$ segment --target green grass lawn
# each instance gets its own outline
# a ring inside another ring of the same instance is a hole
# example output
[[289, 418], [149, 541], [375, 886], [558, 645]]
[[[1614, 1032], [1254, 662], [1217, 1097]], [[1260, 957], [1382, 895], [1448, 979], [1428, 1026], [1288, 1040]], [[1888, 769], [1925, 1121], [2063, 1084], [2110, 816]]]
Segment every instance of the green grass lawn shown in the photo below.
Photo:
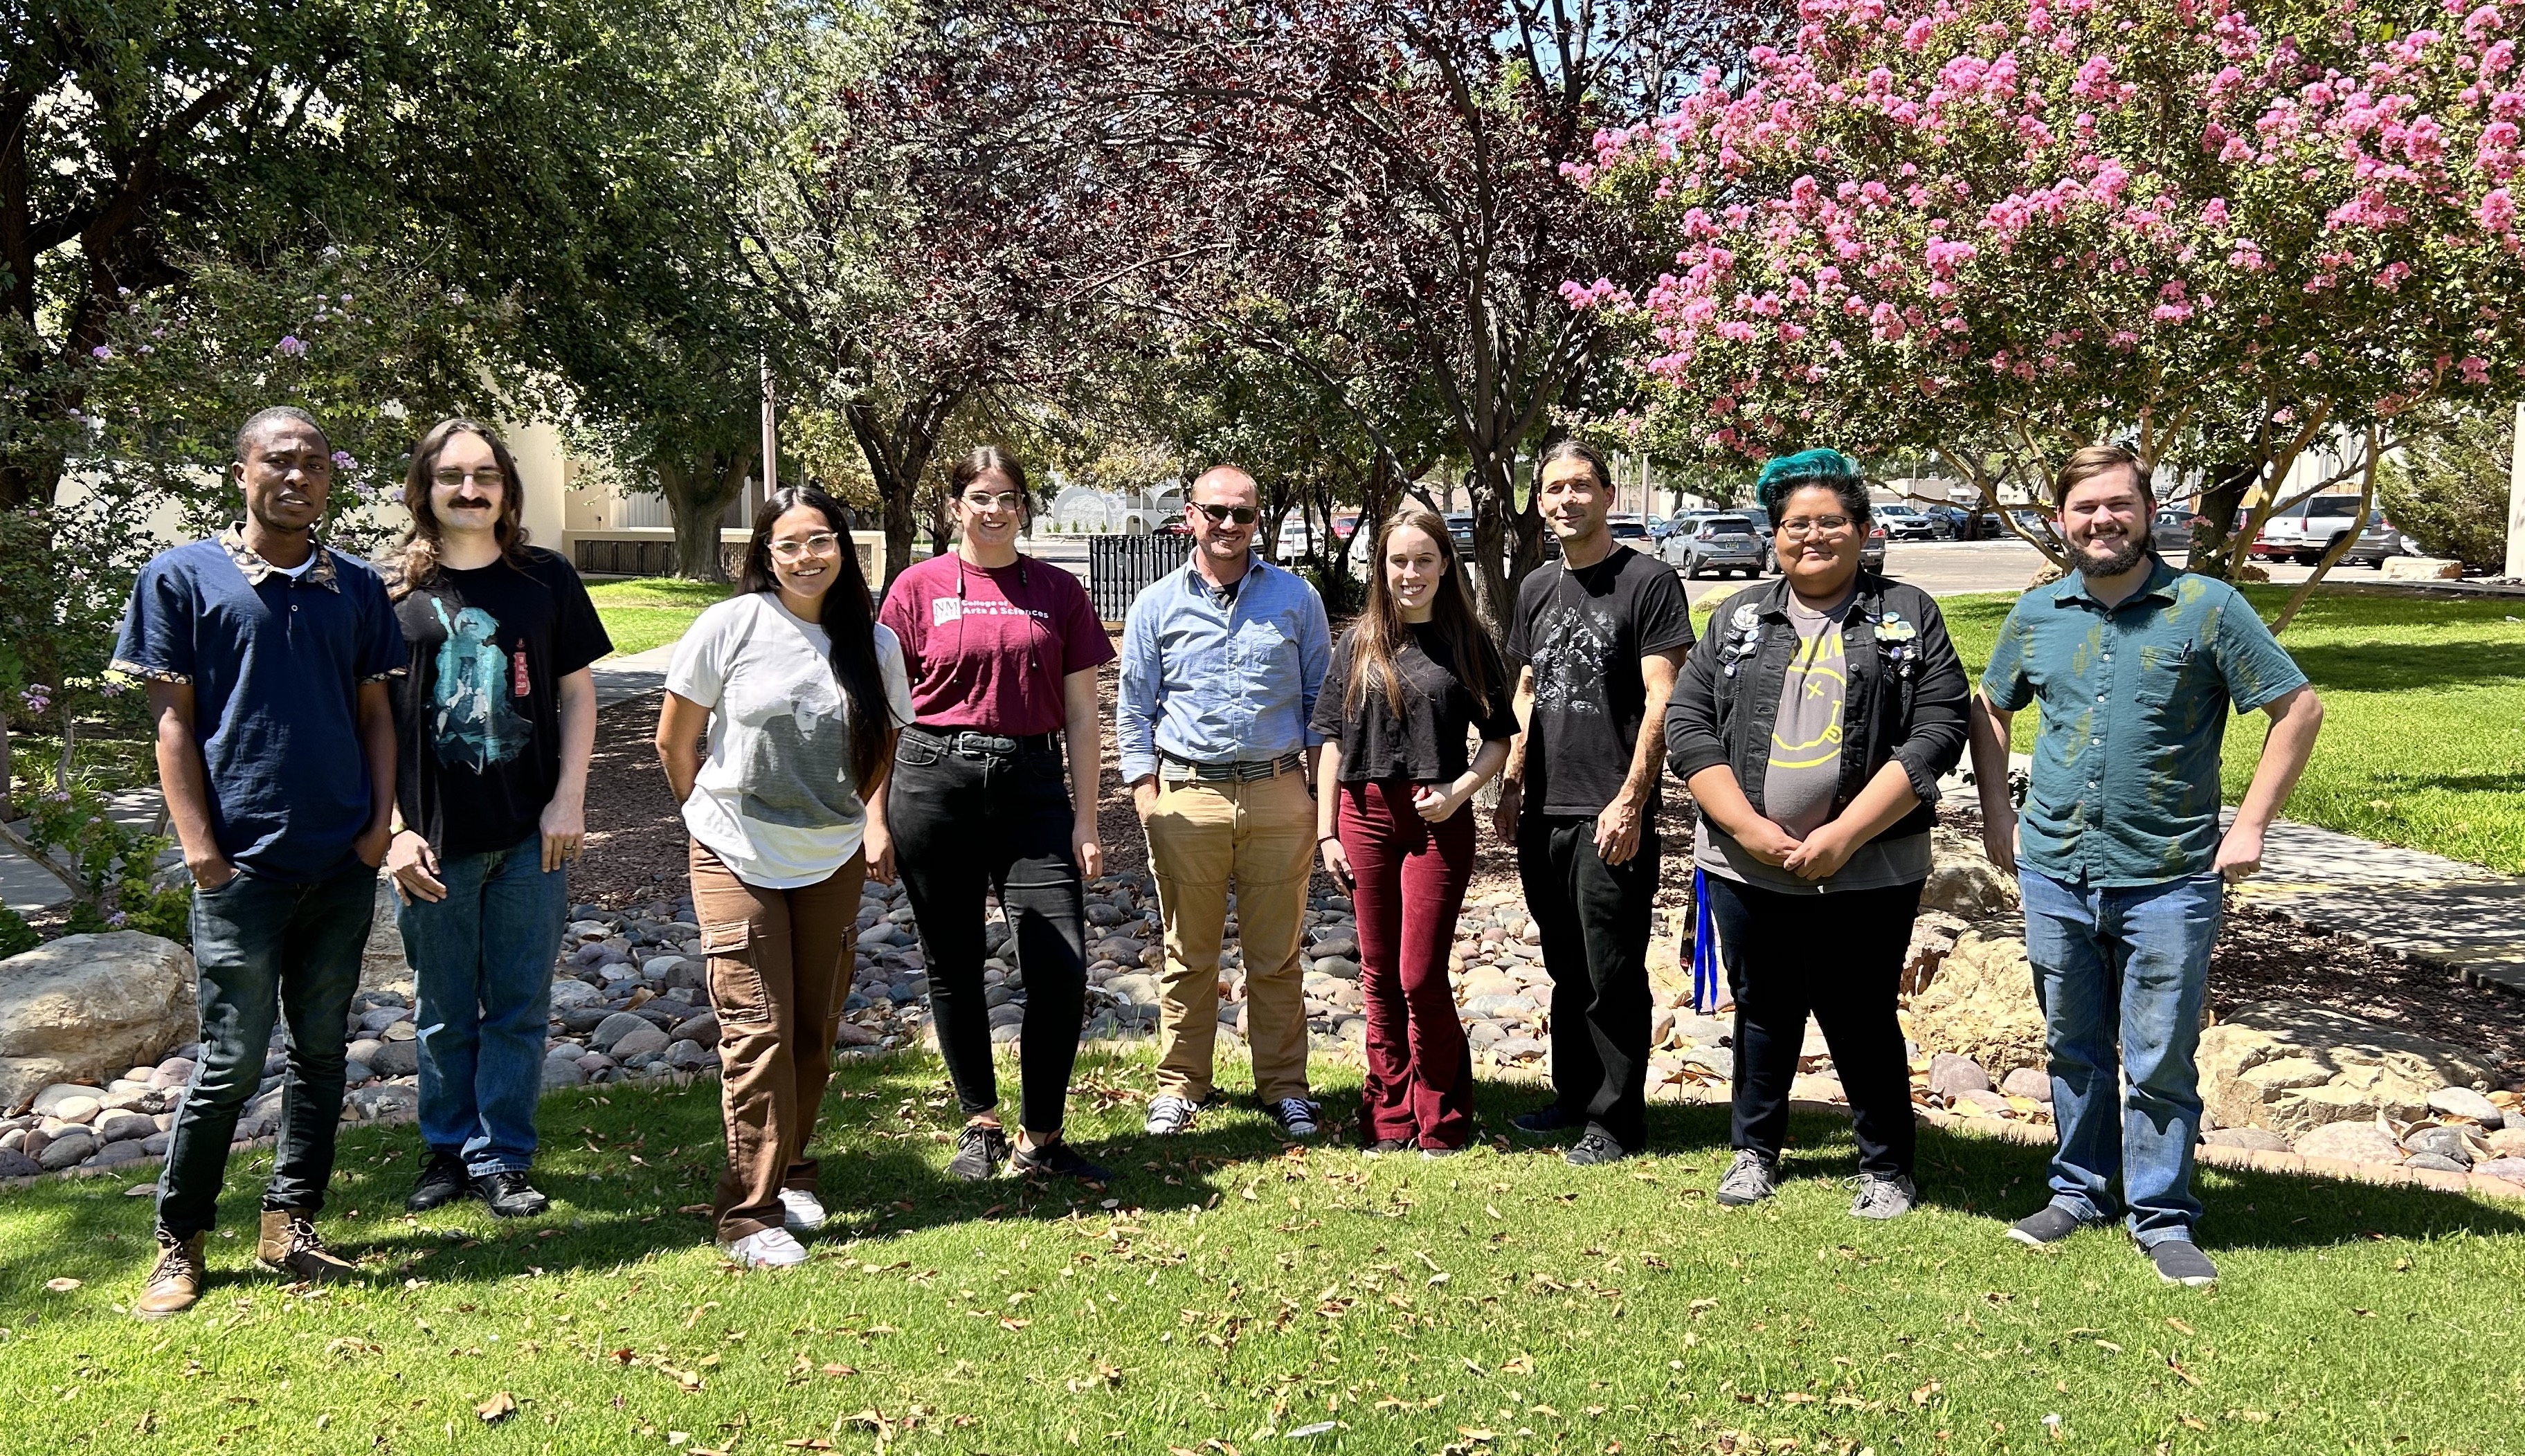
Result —
[[[935, 1060], [910, 1057], [847, 1069], [828, 1102], [822, 1188], [836, 1220], [803, 1269], [739, 1274], [707, 1248], [699, 1203], [719, 1162], [717, 1089], [573, 1091], [545, 1102], [547, 1219], [502, 1226], [474, 1205], [404, 1216], [418, 1141], [412, 1128], [349, 1130], [327, 1229], [371, 1274], [358, 1287], [291, 1291], [245, 1269], [264, 1153], [234, 1166], [210, 1298], [188, 1317], [150, 1326], [120, 1313], [148, 1262], [150, 1204], [111, 1178], [0, 1192], [0, 1450], [355, 1452], [887, 1451], [1838, 1452], [1842, 1451], [2511, 1451], [2525, 1382], [2511, 1343], [2525, 1321], [2525, 1218], [2511, 1208], [2417, 1191], [2204, 1172], [2205, 1238], [2226, 1279], [2207, 1294], [2160, 1286], [2124, 1236], [2100, 1231], [2047, 1255], [2005, 1241], [2001, 1224], [2043, 1196], [2040, 1151], [1924, 1132], [1922, 1211], [1882, 1226], [1846, 1217], [1854, 1153], [1841, 1124], [1800, 1120], [1784, 1196], [1759, 1210], [1721, 1212], [1707, 1194], [1726, 1157], [1721, 1109], [1656, 1108], [1655, 1156], [1608, 1170], [1571, 1170], [1550, 1153], [1476, 1150], [1447, 1161], [1283, 1147], [1258, 1111], [1222, 1108], [1171, 1143], [1135, 1135], [1151, 1067], [1127, 1056], [1082, 1065], [1072, 1135], [1127, 1175], [1110, 1191], [952, 1185], [942, 1174], [955, 1115]], [[1487, 1125], [1540, 1102], [1538, 1090], [1484, 1086]], [[1323, 1067], [1321, 1091], [1348, 1117], [1357, 1074]]]
[[704, 608], [728, 596], [728, 586], [670, 577], [630, 579], [590, 584], [588, 589], [618, 655], [627, 655], [675, 642]]
[[[2371, 840], [2417, 849], [2513, 873], [2525, 873], [2525, 603], [2502, 599], [2433, 601], [2399, 594], [2320, 591], [2280, 639], [2322, 695], [2328, 712], [2316, 752], [2285, 811], [2288, 816]], [[1976, 674], [1987, 661], [2013, 595], [1985, 594], [1943, 599], [1939, 604], [1968, 669]], [[2257, 713], [2232, 719], [2223, 754], [2225, 800], [2241, 800], [2266, 734], [2269, 719]], [[2246, 591], [2266, 618], [2277, 614], [2289, 588], [2254, 586]], [[2017, 715], [2014, 746], [2030, 752], [2037, 714]]]

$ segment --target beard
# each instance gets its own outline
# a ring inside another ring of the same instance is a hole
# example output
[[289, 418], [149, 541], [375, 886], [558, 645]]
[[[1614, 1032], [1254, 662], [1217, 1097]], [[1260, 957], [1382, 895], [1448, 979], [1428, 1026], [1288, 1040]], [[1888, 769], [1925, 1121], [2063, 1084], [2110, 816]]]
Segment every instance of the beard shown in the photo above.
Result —
[[2095, 556], [2090, 548], [2104, 544], [2091, 537], [2087, 546], [2080, 548], [2077, 558], [2077, 567], [2082, 574], [2099, 577], [2113, 577], [2131, 570], [2150, 555], [2151, 544], [2146, 537], [2123, 536], [2115, 543], [2109, 555], [2102, 558]]

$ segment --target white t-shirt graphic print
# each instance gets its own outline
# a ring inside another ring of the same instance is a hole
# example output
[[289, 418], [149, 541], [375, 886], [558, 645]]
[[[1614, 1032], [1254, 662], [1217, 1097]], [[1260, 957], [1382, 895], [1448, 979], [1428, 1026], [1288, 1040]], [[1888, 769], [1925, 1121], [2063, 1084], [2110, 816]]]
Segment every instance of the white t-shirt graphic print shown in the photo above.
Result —
[[[708, 754], [682, 812], [689, 831], [744, 882], [769, 890], [817, 884], [845, 863], [861, 849], [866, 814], [852, 774], [853, 752], [847, 704], [828, 662], [829, 639], [819, 626], [792, 614], [769, 593], [733, 598], [708, 608], [678, 644], [668, 678], [667, 690], [713, 710]], [[898, 726], [912, 722], [913, 711], [903, 654], [894, 632], [880, 624], [873, 627], [876, 655], [889, 710]]]

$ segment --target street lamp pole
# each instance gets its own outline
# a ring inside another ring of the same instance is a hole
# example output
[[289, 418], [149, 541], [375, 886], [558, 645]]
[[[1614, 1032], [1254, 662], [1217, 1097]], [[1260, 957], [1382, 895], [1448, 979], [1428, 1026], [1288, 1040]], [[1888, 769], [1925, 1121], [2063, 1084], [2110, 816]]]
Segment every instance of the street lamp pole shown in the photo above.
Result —
[[777, 442], [774, 382], [766, 350], [760, 357], [762, 402], [761, 406], [762, 472], [763, 489], [767, 501], [777, 488]]

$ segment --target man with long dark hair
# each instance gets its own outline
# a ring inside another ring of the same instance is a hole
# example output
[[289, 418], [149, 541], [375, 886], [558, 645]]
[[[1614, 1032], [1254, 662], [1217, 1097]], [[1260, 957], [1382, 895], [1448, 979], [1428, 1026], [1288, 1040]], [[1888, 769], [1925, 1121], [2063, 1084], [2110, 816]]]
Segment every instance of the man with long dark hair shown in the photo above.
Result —
[[1645, 1084], [1651, 1004], [1646, 956], [1661, 849], [1656, 823], [1664, 752], [1663, 715], [1679, 664], [1694, 641], [1687, 599], [1672, 569], [1615, 541], [1608, 527], [1611, 479], [1601, 454], [1575, 439], [1547, 448], [1535, 467], [1538, 509], [1561, 545], [1560, 562], [1526, 576], [1509, 626], [1508, 658], [1520, 671], [1513, 702], [1523, 731], [1511, 747], [1496, 814], [1497, 832], [1517, 842], [1523, 886], [1554, 988], [1551, 1026], [1556, 1103], [1513, 1120], [1529, 1136], [1581, 1129], [1565, 1158], [1579, 1166], [1611, 1162], [1641, 1149], [1645, 1140]]
[[386, 860], [401, 905], [399, 925], [416, 979], [424, 1167], [406, 1207], [421, 1212], [470, 1194], [502, 1218], [541, 1214], [548, 1201], [530, 1183], [555, 955], [568, 918], [568, 867], [584, 844], [583, 801], [598, 706], [589, 665], [613, 649], [578, 574], [556, 553], [530, 546], [520, 518], [521, 486], [513, 457], [495, 432], [475, 421], [452, 418], [435, 426], [416, 445], [403, 498], [414, 523], [390, 566], [389, 588], [413, 663], [395, 694], [400, 753], [397, 828]]
[[[743, 1265], [782, 1267], [806, 1260], [798, 1238], [822, 1226], [817, 1162], [807, 1155], [828, 1076], [866, 861], [872, 801], [889, 766], [897, 729], [914, 718], [903, 651], [893, 632], [876, 621], [838, 503], [819, 490], [773, 490], [756, 515], [735, 596], [707, 609], [676, 646], [655, 742], [690, 833], [692, 888], [719, 1034], [727, 1163], [714, 1201], [718, 1247]], [[707, 725], [708, 757], [695, 750]]]
[[257, 1262], [298, 1281], [351, 1278], [357, 1268], [324, 1249], [314, 1226], [332, 1168], [346, 1068], [346, 1022], [374, 907], [376, 868], [386, 851], [395, 779], [395, 743], [387, 681], [404, 670], [406, 652], [381, 581], [366, 563], [318, 542], [336, 461], [322, 428], [305, 412], [280, 407], [257, 413], [238, 433], [231, 476], [244, 495], [245, 517], [217, 535], [161, 553], [138, 575], [111, 665], [148, 684], [162, 790], [195, 888], [191, 919], [202, 1045], [175, 1121], [158, 1196], [159, 1259], [133, 1313], [149, 1319], [191, 1308], [208, 1282], [203, 1255], [238, 1117], [260, 1083], [273, 1021], [285, 1015], [287, 1054], [275, 1156], [264, 1197]]

